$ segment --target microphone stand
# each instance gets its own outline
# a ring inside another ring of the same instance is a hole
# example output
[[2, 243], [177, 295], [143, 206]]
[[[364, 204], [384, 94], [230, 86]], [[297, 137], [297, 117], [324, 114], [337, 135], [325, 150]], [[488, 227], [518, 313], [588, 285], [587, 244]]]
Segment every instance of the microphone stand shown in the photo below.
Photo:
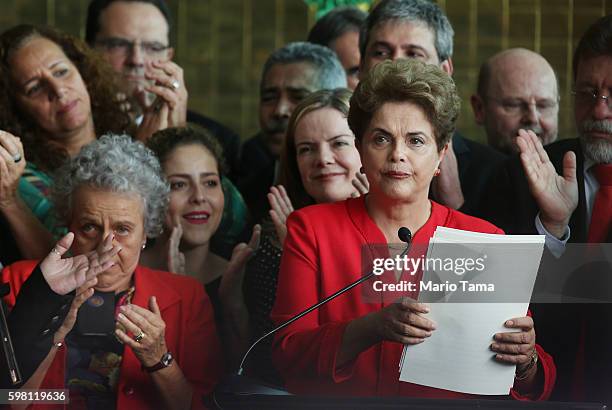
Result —
[[[353, 288], [368, 280], [375, 275], [374, 270], [363, 277], [355, 281], [312, 306], [304, 310], [268, 332], [256, 340], [249, 348], [242, 358], [237, 375], [241, 376], [243, 372], [243, 367], [246, 359], [252, 350], [258, 343], [306, 315], [339, 296]], [[401, 227], [398, 231], [398, 237], [404, 242], [408, 244], [399, 257], [401, 258], [406, 255], [410, 248], [412, 237], [412, 235], [409, 229], [405, 227]]]
[[14, 385], [21, 383], [21, 376], [16, 357], [13, 347], [4, 311], [5, 306], [3, 301], [1, 298], [10, 292], [9, 284], [5, 283], [0, 283], [0, 341], [5, 358], [11, 383]]

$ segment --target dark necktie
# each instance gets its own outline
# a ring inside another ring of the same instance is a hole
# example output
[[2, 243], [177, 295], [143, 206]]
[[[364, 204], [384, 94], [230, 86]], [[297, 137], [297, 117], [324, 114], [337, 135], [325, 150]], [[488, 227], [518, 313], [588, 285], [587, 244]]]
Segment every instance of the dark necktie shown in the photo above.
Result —
[[592, 167], [595, 177], [600, 185], [595, 197], [588, 236], [588, 243], [596, 243], [605, 242], [612, 224], [612, 164], [599, 164]]

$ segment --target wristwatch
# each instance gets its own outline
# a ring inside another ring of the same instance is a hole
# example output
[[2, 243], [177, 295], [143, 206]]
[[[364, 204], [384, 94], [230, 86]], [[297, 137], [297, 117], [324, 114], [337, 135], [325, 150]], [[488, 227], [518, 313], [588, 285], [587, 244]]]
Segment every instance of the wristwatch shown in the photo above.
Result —
[[172, 353], [168, 351], [162, 357], [158, 363], [152, 366], [146, 367], [147, 366], [142, 366], [142, 370], [151, 373], [161, 369], [166, 368], [170, 366], [174, 359]]

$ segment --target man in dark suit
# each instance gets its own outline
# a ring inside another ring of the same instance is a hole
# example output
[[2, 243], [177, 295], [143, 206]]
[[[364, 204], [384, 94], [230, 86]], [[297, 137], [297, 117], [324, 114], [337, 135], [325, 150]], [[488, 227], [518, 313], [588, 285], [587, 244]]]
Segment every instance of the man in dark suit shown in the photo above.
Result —
[[557, 140], [559, 102], [558, 85], [555, 72], [546, 59], [539, 54], [523, 48], [513, 48], [497, 53], [482, 64], [479, 72], [477, 92], [471, 96], [470, 100], [474, 114], [475, 121], [485, 129], [489, 146], [507, 155], [511, 155], [519, 151], [515, 141], [519, 129], [530, 129], [539, 136], [545, 146]]
[[188, 96], [182, 68], [172, 61], [174, 50], [169, 43], [169, 36], [171, 21], [169, 8], [164, 0], [92, 0], [88, 8], [85, 39], [89, 45], [97, 49], [119, 75], [120, 83], [137, 121], [141, 117], [144, 107], [151, 105], [155, 98], [155, 94], [144, 91], [155, 81], [162, 89], [165, 102], [169, 104], [168, 127], [181, 126], [188, 122], [194, 123], [207, 129], [221, 144], [229, 171], [228, 176], [233, 179], [238, 156], [240, 139], [233, 131], [212, 119], [187, 109]]
[[[426, 0], [382, 0], [371, 12], [361, 30], [359, 39], [361, 56], [360, 75], [365, 75], [371, 67], [386, 59], [416, 58], [439, 67], [449, 75], [453, 74], [453, 64], [452, 59], [454, 31], [446, 15], [436, 4]], [[486, 184], [506, 156], [482, 144], [477, 143], [455, 133], [446, 155], [440, 166], [441, 174], [432, 181], [431, 196], [437, 201], [449, 207], [468, 213], [473, 213]]]
[[[600, 19], [590, 27], [578, 44], [573, 62], [575, 106], [575, 115], [579, 138], [560, 141], [543, 148], [538, 138], [531, 132], [520, 131], [517, 141], [522, 155], [508, 160], [490, 188], [483, 209], [482, 215], [509, 233], [538, 233], [546, 235], [547, 248], [557, 256], [564, 254], [566, 242], [581, 243], [593, 243], [612, 242], [612, 108], [611, 100], [612, 82], [612, 15]], [[612, 403], [612, 351], [611, 336], [612, 309], [609, 303], [597, 304], [541, 304], [533, 307], [539, 341], [555, 358], [558, 368], [558, 381], [554, 398], [559, 399], [607, 401]], [[580, 286], [592, 294], [607, 294], [612, 269], [607, 261], [602, 265], [590, 264], [574, 274], [572, 285], [565, 288]], [[595, 273], [604, 275], [593, 279]]]
[[278, 161], [286, 134], [290, 116], [298, 103], [311, 93], [323, 89], [332, 89], [347, 86], [346, 74], [336, 55], [332, 50], [320, 45], [303, 42], [292, 42], [274, 51], [268, 58], [263, 66], [260, 88], [259, 116], [261, 131], [256, 135], [244, 143], [241, 151], [238, 187], [251, 211], [254, 222], [260, 222], [267, 214], [269, 207], [267, 196], [271, 187], [276, 181]]
[[[154, 107], [167, 107], [168, 113], [165, 123], [167, 127], [179, 127], [191, 122], [207, 129], [222, 147], [229, 178], [222, 178], [222, 186], [225, 198], [225, 210], [217, 233], [213, 236], [211, 245], [215, 253], [229, 259], [236, 244], [248, 238], [250, 234], [244, 215], [248, 214], [244, 200], [232, 182], [237, 166], [240, 138], [229, 129], [211, 119], [187, 109], [188, 96], [182, 68], [172, 61], [174, 50], [169, 44], [170, 12], [165, 0], [93, 0], [89, 3], [86, 28], [86, 41], [100, 52], [117, 74], [123, 91], [130, 106], [130, 113], [135, 123], [140, 124], [144, 119], [144, 113]], [[150, 133], [160, 128], [154, 125], [136, 138], [147, 139]]]

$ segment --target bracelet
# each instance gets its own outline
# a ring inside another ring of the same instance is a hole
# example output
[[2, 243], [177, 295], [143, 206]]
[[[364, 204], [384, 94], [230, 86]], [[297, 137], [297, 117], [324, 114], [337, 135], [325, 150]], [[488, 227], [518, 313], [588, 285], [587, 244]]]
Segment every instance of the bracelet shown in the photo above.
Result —
[[515, 380], [518, 381], [522, 381], [527, 379], [528, 377], [529, 370], [531, 370], [537, 364], [538, 360], [538, 355], [536, 349], [533, 349], [531, 356], [530, 363], [519, 373], [521, 374], [515, 374]]

